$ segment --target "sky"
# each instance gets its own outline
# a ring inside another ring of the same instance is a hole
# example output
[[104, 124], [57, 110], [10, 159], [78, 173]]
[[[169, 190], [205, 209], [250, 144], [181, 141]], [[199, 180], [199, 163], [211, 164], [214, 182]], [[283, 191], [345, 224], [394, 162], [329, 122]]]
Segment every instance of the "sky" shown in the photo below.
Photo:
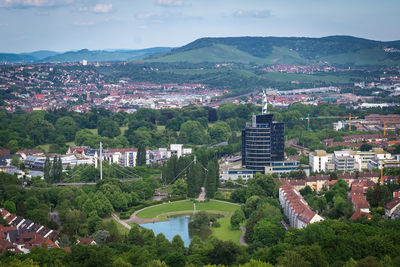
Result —
[[393, 40], [400, 40], [400, 17], [397, 13], [400, 9], [400, 0], [0, 0], [0, 52], [12, 53], [17, 52], [29, 52], [39, 50], [51, 50], [60, 52], [83, 49], [97, 50], [104, 49], [138, 49], [159, 46], [175, 47], [184, 45], [202, 37], [255, 36], [279, 36], [320, 37], [334, 35], [350, 35], [370, 39], [386, 41]]

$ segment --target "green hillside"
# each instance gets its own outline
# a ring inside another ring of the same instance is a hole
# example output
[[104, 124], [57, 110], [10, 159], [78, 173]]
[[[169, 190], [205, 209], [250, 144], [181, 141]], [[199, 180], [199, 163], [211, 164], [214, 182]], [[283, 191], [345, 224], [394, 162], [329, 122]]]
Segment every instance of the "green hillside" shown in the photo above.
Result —
[[216, 63], [227, 62], [263, 64], [300, 64], [304, 65], [311, 64], [354, 65], [360, 66], [377, 65], [398, 65], [400, 62], [400, 53], [396, 52], [392, 53], [383, 51], [385, 47], [400, 49], [400, 41], [384, 42], [370, 40], [348, 36], [329, 36], [331, 37], [315, 38], [279, 37], [240, 37], [218, 38], [203, 38], [165, 53], [155, 54], [146, 58], [145, 61], [150, 62], [183, 62], [196, 63], [207, 62]]
[[170, 48], [164, 47], [156, 47], [154, 48], [145, 49], [137, 50], [117, 50], [113, 51], [99, 50], [93, 51], [86, 49], [81, 50], [77, 51], [72, 51], [44, 58], [43, 61], [48, 62], [74, 62], [81, 61], [85, 58], [88, 62], [117, 61], [121, 61], [132, 60], [138, 58], [149, 56], [153, 53], [159, 53], [171, 50]]

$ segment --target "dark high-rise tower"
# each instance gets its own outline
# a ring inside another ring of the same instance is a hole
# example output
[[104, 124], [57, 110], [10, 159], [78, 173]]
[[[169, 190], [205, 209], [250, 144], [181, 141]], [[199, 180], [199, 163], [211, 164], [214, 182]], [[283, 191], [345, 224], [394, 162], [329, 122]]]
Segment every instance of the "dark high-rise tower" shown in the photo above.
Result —
[[265, 172], [265, 166], [269, 166], [272, 162], [284, 160], [284, 124], [275, 122], [273, 120], [273, 114], [268, 114], [266, 108], [266, 95], [264, 92], [263, 107], [263, 115], [253, 115], [252, 122], [246, 123], [246, 127], [242, 132], [242, 165], [248, 169], [263, 173]]

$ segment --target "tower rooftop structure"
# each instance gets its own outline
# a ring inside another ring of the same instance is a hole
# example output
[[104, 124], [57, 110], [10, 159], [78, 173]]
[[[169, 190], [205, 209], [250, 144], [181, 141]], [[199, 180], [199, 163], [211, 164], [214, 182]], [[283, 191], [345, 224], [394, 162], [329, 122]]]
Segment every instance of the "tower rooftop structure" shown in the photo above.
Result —
[[242, 166], [255, 172], [265, 173], [265, 167], [270, 165], [273, 162], [284, 160], [284, 124], [273, 121], [274, 114], [268, 114], [267, 107], [267, 101], [266, 92], [263, 90], [263, 100], [262, 115], [253, 115], [251, 122], [247, 122], [245, 128], [242, 132]]

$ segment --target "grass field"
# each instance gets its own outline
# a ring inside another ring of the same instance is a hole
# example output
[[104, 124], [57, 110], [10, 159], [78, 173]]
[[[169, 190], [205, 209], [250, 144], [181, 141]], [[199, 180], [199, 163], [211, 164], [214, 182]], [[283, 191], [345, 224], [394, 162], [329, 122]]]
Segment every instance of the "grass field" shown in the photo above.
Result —
[[[208, 202], [204, 202], [196, 203], [196, 211], [207, 211], [211, 213], [219, 213], [224, 215], [224, 217], [218, 220], [221, 226], [217, 228], [212, 228], [212, 235], [223, 241], [231, 240], [237, 244], [240, 244], [239, 239], [241, 234], [240, 230], [231, 230], [230, 219], [232, 214], [235, 210], [240, 208], [240, 206], [225, 202], [221, 202], [212, 200]], [[175, 214], [183, 214], [186, 212], [193, 212], [193, 202], [188, 200], [186, 201], [182, 201], [165, 204], [148, 208], [138, 213], [137, 216], [143, 218], [153, 218], [157, 217], [162, 220], [167, 219], [165, 216]]]
[[[182, 201], [170, 203], [152, 207], [144, 210], [138, 213], [137, 216], [143, 218], [154, 218], [164, 213], [168, 213], [177, 212], [181, 213], [183, 211], [192, 212], [194, 207], [193, 202], [189, 201]], [[196, 203], [196, 210], [198, 211], [202, 210], [207, 211], [219, 211], [223, 213], [232, 213], [237, 209], [241, 207], [234, 204], [222, 202], [215, 201], [211, 200], [210, 202], [206, 202]]]
[[123, 127], [119, 127], [121, 132], [122, 137], [124, 135], [126, 130], [128, 130], [128, 126], [121, 126]]
[[233, 230], [231, 229], [230, 220], [231, 216], [227, 216], [218, 220], [221, 226], [217, 228], [211, 228], [212, 230], [212, 235], [221, 240], [226, 241], [231, 240], [237, 244], [239, 245], [240, 244], [239, 239], [241, 234], [241, 230]]

